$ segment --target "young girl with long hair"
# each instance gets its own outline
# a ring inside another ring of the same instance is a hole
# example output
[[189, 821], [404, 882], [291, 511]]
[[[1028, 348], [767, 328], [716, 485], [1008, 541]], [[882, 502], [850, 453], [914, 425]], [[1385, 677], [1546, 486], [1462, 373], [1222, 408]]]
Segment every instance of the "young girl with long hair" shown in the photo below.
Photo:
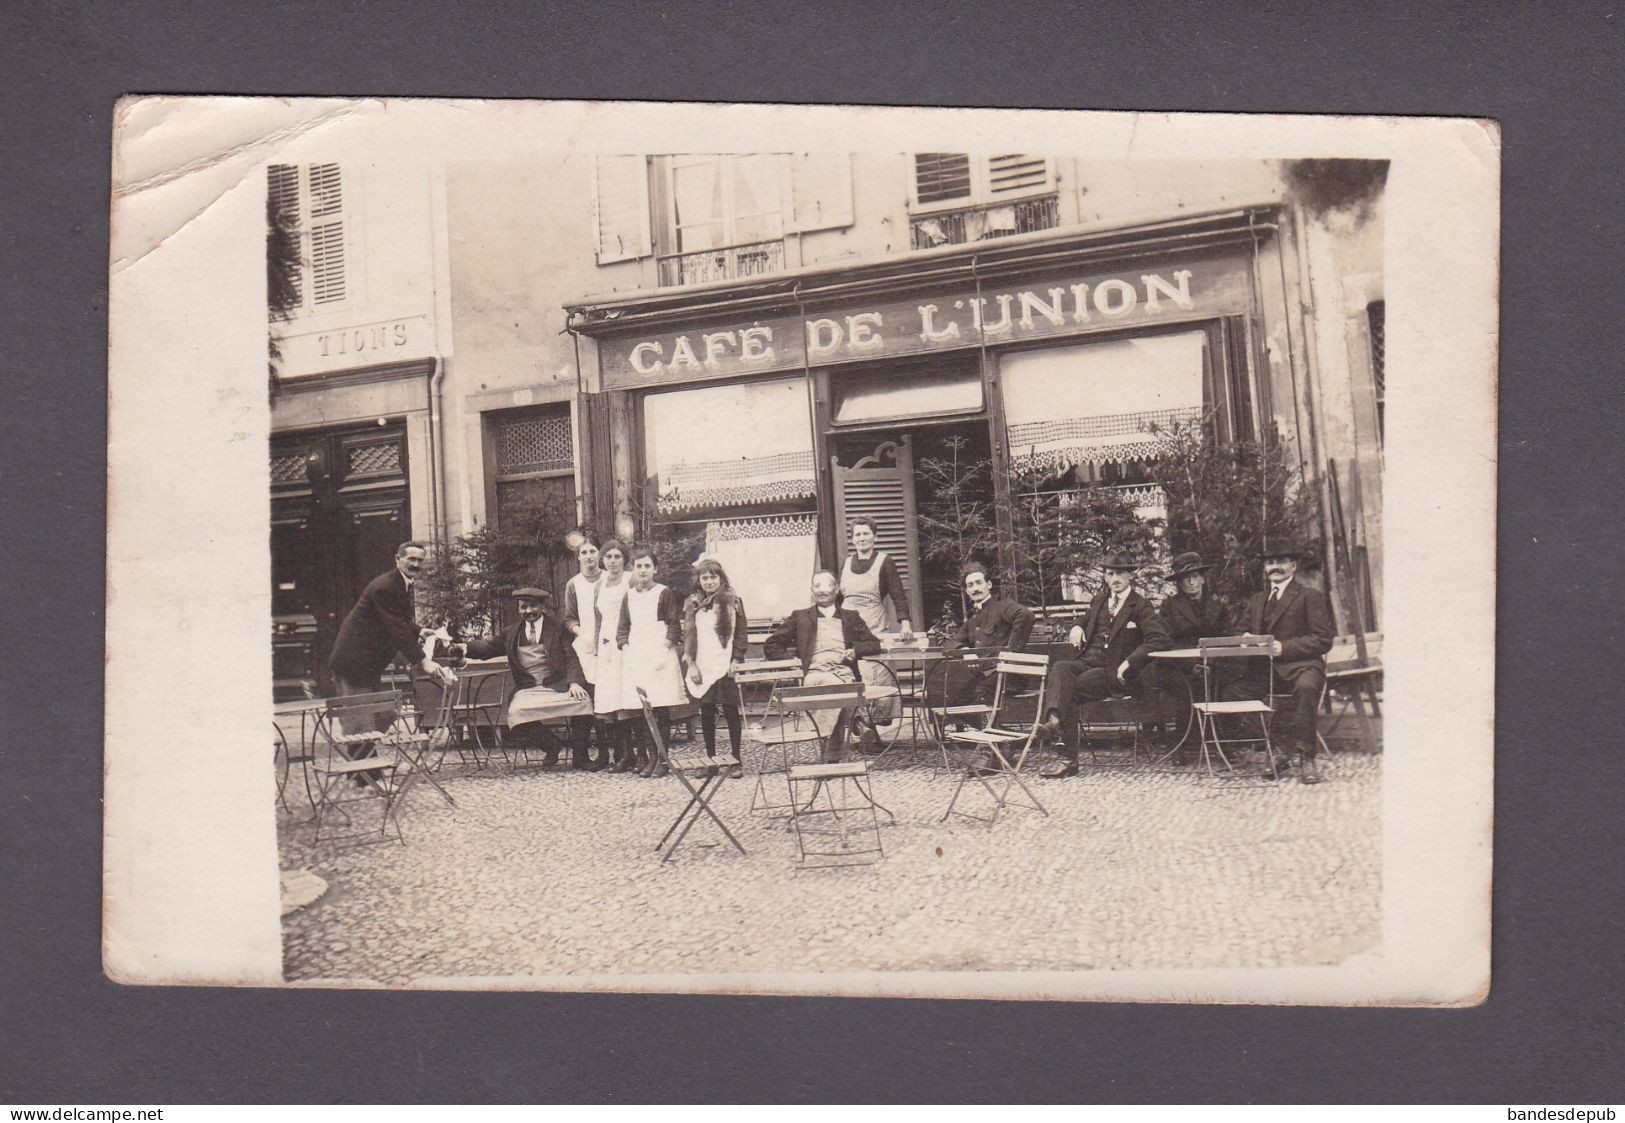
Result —
[[[719, 708], [728, 728], [734, 759], [741, 760], [742, 723], [739, 690], [733, 674], [745, 656], [748, 640], [747, 617], [741, 600], [731, 586], [724, 568], [716, 559], [705, 557], [696, 566], [696, 588], [684, 602], [683, 659], [687, 691], [699, 704], [702, 732], [707, 756], [715, 757], [716, 719]], [[741, 765], [733, 765], [729, 778], [737, 779], [743, 776]]]

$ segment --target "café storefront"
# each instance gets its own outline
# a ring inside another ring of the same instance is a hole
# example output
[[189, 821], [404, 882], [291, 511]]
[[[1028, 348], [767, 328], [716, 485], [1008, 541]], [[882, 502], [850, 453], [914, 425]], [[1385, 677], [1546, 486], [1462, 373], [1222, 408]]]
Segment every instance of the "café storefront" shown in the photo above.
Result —
[[1312, 418], [1314, 389], [1293, 320], [1304, 311], [1283, 252], [1278, 209], [1256, 208], [1132, 228], [986, 248], [916, 253], [864, 268], [825, 270], [571, 306], [571, 328], [592, 344], [582, 349], [586, 451], [595, 477], [619, 481], [612, 501], [603, 487], [594, 489], [594, 517], [606, 528], [628, 510], [705, 529], [706, 548], [726, 564], [754, 617], [776, 617], [805, 602], [806, 575], [841, 560], [849, 519], [867, 515], [904, 573], [915, 621], [934, 615], [920, 599], [931, 581], [920, 550], [921, 458], [951, 455], [986, 461], [999, 530], [1007, 533], [1012, 481], [1048, 474], [1128, 489], [1137, 507], [1154, 513], [1160, 495], [1136, 470], [1178, 426], [1207, 424], [1221, 441], [1253, 436], [1272, 419], [1305, 465], [1316, 453], [1302, 419]]

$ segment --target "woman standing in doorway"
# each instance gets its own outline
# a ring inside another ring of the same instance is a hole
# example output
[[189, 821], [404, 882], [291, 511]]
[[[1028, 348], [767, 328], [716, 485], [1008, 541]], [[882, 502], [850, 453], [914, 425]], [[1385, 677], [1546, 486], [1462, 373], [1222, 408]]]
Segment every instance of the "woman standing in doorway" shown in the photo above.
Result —
[[[734, 591], [721, 564], [708, 556], [696, 564], [696, 589], [684, 603], [683, 656], [688, 693], [699, 703], [702, 731], [707, 757], [715, 757], [716, 717], [720, 708], [728, 729], [734, 758], [741, 761], [742, 722], [739, 689], [732, 674], [745, 657], [748, 639], [747, 619], [742, 601]], [[743, 778], [742, 766], [735, 764], [728, 775], [733, 779]]]
[[666, 710], [687, 704], [679, 657], [682, 643], [682, 605], [675, 591], [655, 581], [656, 562], [652, 551], [645, 546], [630, 550], [631, 584], [622, 603], [616, 640], [621, 654], [621, 707], [624, 715], [637, 717], [636, 736], [641, 777], [665, 775], [667, 768], [653, 742], [643, 714], [638, 690], [642, 688], [655, 711], [663, 740], [667, 735]]
[[602, 574], [595, 588], [591, 632], [595, 644], [593, 693], [595, 714], [599, 716], [602, 741], [609, 756], [609, 769], [618, 772], [630, 771], [633, 766], [629, 740], [631, 727], [620, 719], [622, 686], [622, 655], [615, 639], [630, 582], [625, 578], [626, 549], [618, 540], [610, 539], [602, 543], [599, 551]]
[[[576, 532], [575, 536], [579, 572], [566, 582], [562, 612], [565, 628], [582, 669], [589, 694], [594, 691], [598, 637], [594, 627], [594, 605], [599, 581], [602, 575], [599, 547], [589, 535]], [[574, 767], [596, 772], [609, 766], [608, 743], [600, 737], [598, 758], [575, 762]]]
[[[849, 533], [852, 550], [842, 564], [840, 575], [842, 606], [856, 611], [876, 637], [895, 630], [903, 643], [913, 640], [907, 595], [894, 561], [885, 551], [877, 549], [876, 526], [866, 518], [852, 520]], [[889, 724], [900, 717], [900, 705], [894, 697], [866, 705], [859, 716], [865, 720], [857, 732], [859, 745], [871, 751], [878, 739], [872, 726]], [[859, 666], [868, 687], [891, 690], [895, 682], [887, 668], [870, 661], [860, 661]]]

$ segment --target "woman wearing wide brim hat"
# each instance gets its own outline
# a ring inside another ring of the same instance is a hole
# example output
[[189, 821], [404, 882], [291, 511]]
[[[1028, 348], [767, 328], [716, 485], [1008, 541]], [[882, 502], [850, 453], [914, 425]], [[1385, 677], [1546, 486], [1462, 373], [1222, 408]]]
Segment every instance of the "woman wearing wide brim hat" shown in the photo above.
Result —
[[1161, 605], [1161, 614], [1176, 647], [1195, 647], [1200, 638], [1226, 635], [1232, 632], [1229, 608], [1207, 588], [1207, 572], [1213, 568], [1212, 564], [1204, 561], [1199, 553], [1189, 550], [1174, 557], [1170, 576], [1179, 589]]

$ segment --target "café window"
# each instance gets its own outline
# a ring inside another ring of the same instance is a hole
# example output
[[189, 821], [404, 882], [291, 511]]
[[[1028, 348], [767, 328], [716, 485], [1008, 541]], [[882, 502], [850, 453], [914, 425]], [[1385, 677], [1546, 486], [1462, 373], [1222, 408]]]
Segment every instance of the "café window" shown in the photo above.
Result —
[[958, 369], [931, 369], [903, 375], [876, 376], [867, 374], [842, 376], [833, 386], [834, 403], [832, 418], [836, 425], [859, 424], [896, 419], [980, 413], [983, 407], [983, 382], [975, 366]]
[[723, 385], [646, 394], [642, 403], [644, 471], [650, 499], [646, 503], [659, 520], [704, 527], [707, 553], [721, 560], [752, 618], [780, 617], [806, 602], [806, 586], [817, 559], [816, 483], [811, 422], [806, 381], [797, 378]]
[[1150, 481], [1147, 464], [1168, 450], [1172, 433], [1203, 424], [1214, 408], [1209, 371], [1209, 332], [1194, 330], [1011, 353], [1000, 361], [1011, 467], [1026, 487], [1047, 490], [1093, 485], [1125, 488], [1137, 509], [1148, 518], [1160, 515], [1166, 500]]
[[275, 319], [342, 308], [353, 294], [351, 190], [342, 168], [336, 163], [304, 165], [278, 164], [268, 166], [268, 273], [271, 313]]
[[1059, 201], [1052, 159], [1022, 153], [987, 156], [962, 153], [917, 153], [912, 156], [912, 187], [910, 199], [911, 248], [920, 249], [943, 245], [974, 243], [993, 238], [1055, 228], [1059, 223]]

